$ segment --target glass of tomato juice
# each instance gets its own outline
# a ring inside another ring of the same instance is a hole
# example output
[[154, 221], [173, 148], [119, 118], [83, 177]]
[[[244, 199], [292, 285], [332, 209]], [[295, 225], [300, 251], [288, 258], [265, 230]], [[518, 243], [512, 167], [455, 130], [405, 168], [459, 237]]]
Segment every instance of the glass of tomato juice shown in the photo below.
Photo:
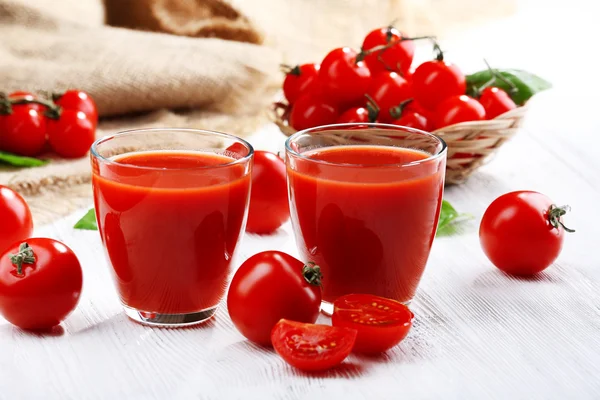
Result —
[[226, 290], [231, 260], [246, 222], [250, 190], [253, 147], [245, 141], [229, 134], [190, 129], [146, 129], [129, 131], [100, 139], [92, 146], [91, 157], [95, 210], [100, 234], [122, 304], [128, 317], [143, 324], [158, 326], [184, 326], [200, 323], [213, 316]]
[[432, 134], [410, 128], [375, 123], [371, 124], [347, 124], [323, 126], [297, 132], [286, 141], [286, 158], [291, 215], [298, 248], [302, 259], [320, 264], [323, 275], [323, 312], [332, 313], [331, 303], [340, 296], [352, 293], [368, 293], [409, 303], [413, 297], [425, 268], [437, 227], [443, 193], [446, 163], [446, 143]]

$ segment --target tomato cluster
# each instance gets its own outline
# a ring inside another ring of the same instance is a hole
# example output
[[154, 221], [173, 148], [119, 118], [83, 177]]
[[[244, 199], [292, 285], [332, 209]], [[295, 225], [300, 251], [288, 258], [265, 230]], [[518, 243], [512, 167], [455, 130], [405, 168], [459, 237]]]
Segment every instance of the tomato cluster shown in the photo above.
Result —
[[79, 158], [86, 154], [94, 141], [98, 115], [95, 103], [87, 93], [77, 90], [68, 90], [64, 93], [52, 95], [52, 99], [44, 99], [28, 92], [20, 91], [12, 93], [8, 95], [0, 94], [0, 150], [24, 156], [34, 157], [42, 153], [46, 148], [46, 144], [59, 156], [67, 158]]
[[0, 186], [0, 314], [11, 323], [23, 329], [34, 330], [47, 330], [60, 323], [77, 306], [82, 288], [82, 270], [79, 262], [72, 250], [62, 243], [48, 238], [31, 238], [33, 227], [31, 211], [23, 198], [9, 187]]
[[318, 266], [310, 262], [304, 263], [285, 253], [277, 251], [266, 251], [254, 255], [245, 261], [237, 271], [230, 285], [227, 300], [229, 314], [236, 328], [248, 339], [262, 346], [271, 346], [290, 364], [302, 370], [321, 370], [330, 368], [342, 362], [352, 351], [360, 353], [379, 353], [392, 348], [405, 338], [411, 326], [413, 315], [407, 307], [396, 301], [366, 294], [351, 294], [335, 300], [331, 326], [315, 324], [319, 314], [321, 303], [321, 272]]
[[411, 127], [427, 131], [431, 131], [462, 122], [490, 119], [518, 107], [505, 90], [494, 86], [496, 77], [468, 96], [465, 74], [454, 64], [447, 61], [438, 45], [434, 42], [435, 58], [412, 69], [415, 47], [414, 40], [431, 38], [409, 38], [392, 26], [373, 30], [365, 37], [360, 51], [347, 47], [335, 49], [328, 53], [320, 64], [312, 63], [287, 68], [282, 90], [289, 104], [289, 124], [297, 131], [317, 126], [338, 123], [378, 122]]

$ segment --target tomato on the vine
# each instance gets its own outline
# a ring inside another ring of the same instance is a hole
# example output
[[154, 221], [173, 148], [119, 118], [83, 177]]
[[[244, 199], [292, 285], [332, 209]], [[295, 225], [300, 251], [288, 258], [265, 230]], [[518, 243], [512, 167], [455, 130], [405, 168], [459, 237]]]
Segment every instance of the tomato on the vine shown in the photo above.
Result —
[[248, 339], [262, 345], [271, 345], [271, 332], [276, 323], [283, 318], [301, 322], [315, 322], [319, 314], [321, 299], [321, 290], [320, 285], [321, 275], [319, 267], [311, 263], [304, 263], [285, 253], [277, 251], [266, 251], [254, 255], [245, 261], [239, 268], [232, 279], [227, 298], [227, 307], [232, 321], [238, 330]]
[[65, 110], [70, 110], [83, 112], [93, 124], [95, 129], [98, 121], [98, 113], [96, 104], [90, 95], [85, 92], [78, 90], [67, 90], [65, 93], [54, 95], [54, 102]]
[[369, 98], [367, 101], [366, 106], [354, 107], [347, 110], [338, 118], [337, 123], [360, 123], [364, 122], [369, 123], [377, 122], [380, 111], [379, 107]]
[[466, 89], [466, 79], [464, 75], [457, 66], [443, 59], [443, 54], [440, 49], [436, 45], [437, 56], [435, 60], [425, 62], [417, 67], [412, 77], [412, 81], [415, 100], [429, 110], [434, 111], [440, 103], [450, 97], [461, 95], [465, 93]]
[[10, 245], [18, 241], [25, 240], [31, 236], [33, 229], [32, 214], [26, 202], [20, 194], [7, 187], [0, 185], [0, 253]]
[[466, 95], [461, 95], [448, 98], [438, 106], [434, 114], [434, 124], [436, 129], [462, 122], [484, 120], [486, 117], [486, 113], [484, 108], [477, 100]]
[[9, 152], [25, 156], [35, 156], [39, 154], [43, 151], [46, 141], [46, 123], [43, 113], [28, 104], [22, 104], [11, 106], [12, 112], [9, 114], [0, 114], [0, 149]]
[[332, 316], [332, 326], [350, 328], [358, 331], [353, 351], [360, 353], [378, 353], [386, 351], [398, 344], [406, 337], [412, 325], [413, 314], [405, 305], [394, 300], [367, 294], [349, 294], [336, 299], [334, 303], [334, 310]]
[[275, 351], [290, 365], [303, 371], [320, 371], [332, 368], [343, 362], [351, 352], [357, 335], [356, 330], [351, 329], [303, 323], [283, 319], [275, 325], [271, 334], [271, 338]]
[[254, 154], [254, 160], [252, 174], [252, 186], [246, 231], [251, 233], [266, 234], [271, 233], [278, 229], [290, 217], [287, 192], [286, 173], [286, 169], [285, 162], [275, 154], [265, 151], [256, 150]]
[[95, 126], [92, 120], [83, 112], [70, 109], [62, 109], [58, 119], [48, 119], [47, 126], [48, 140], [52, 150], [62, 157], [69, 158], [76, 158], [83, 157], [89, 150], [95, 139]]
[[320, 65], [315, 63], [309, 63], [296, 66], [286, 71], [286, 76], [283, 83], [283, 92], [286, 99], [288, 100], [289, 104], [293, 104], [298, 98], [304, 94], [314, 92], [318, 86], [318, 78]]
[[375, 76], [368, 90], [368, 94], [374, 101], [380, 109], [379, 118], [382, 122], [389, 122], [394, 119], [390, 114], [390, 109], [395, 106], [412, 97], [412, 91], [411, 84], [396, 72], [385, 71]]
[[324, 100], [321, 96], [309, 93], [300, 97], [293, 105], [290, 114], [289, 123], [295, 130], [302, 130], [318, 126], [331, 124], [335, 123], [339, 115], [337, 107], [328, 101]]
[[14, 325], [26, 330], [44, 330], [59, 324], [77, 306], [82, 288], [82, 270], [79, 262], [72, 250], [62, 243], [52, 239], [44, 238], [31, 238], [24, 242], [18, 242], [4, 251], [0, 256], [0, 312], [4, 318]]
[[365, 62], [361, 60], [362, 55], [355, 50], [347, 47], [332, 50], [323, 60], [321, 63], [319, 74], [319, 83], [322, 89], [324, 97], [335, 105], [342, 106], [355, 103], [362, 100], [368, 89], [371, 79], [371, 73]]
[[390, 46], [370, 53], [365, 58], [365, 62], [373, 75], [385, 71], [393, 71], [401, 73], [404, 77], [409, 71], [413, 60], [415, 49], [415, 43], [411, 40], [403, 40], [403, 34], [393, 27], [389, 26], [373, 30], [365, 37], [362, 46], [363, 51], [369, 51], [376, 47], [385, 46]]
[[511, 98], [507, 92], [500, 88], [491, 86], [493, 87], [486, 87], [481, 93], [478, 100], [481, 103], [485, 110], [487, 119], [492, 119], [513, 109], [517, 108], [516, 103]]
[[429, 122], [427, 118], [420, 114], [416, 112], [410, 111], [404, 111], [401, 116], [397, 119], [392, 121], [391, 124], [417, 129], [425, 131], [430, 131], [431, 127]]
[[515, 275], [531, 275], [541, 272], [553, 263], [561, 252], [564, 238], [564, 232], [575, 232], [563, 225], [562, 217], [568, 210], [568, 206], [558, 207], [546, 196], [540, 193], [531, 191], [516, 191], [502, 195], [492, 202], [485, 212], [481, 221], [479, 232], [480, 241], [485, 254], [496, 267], [507, 273]]

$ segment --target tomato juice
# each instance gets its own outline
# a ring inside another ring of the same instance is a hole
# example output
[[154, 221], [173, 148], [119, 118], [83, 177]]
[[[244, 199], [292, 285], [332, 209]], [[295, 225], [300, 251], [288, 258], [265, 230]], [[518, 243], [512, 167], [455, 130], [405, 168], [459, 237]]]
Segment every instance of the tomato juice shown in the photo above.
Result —
[[173, 314], [192, 313], [214, 308], [225, 293], [230, 263], [245, 221], [251, 181], [248, 163], [236, 163], [234, 158], [210, 152], [190, 151], [146, 151], [126, 154], [107, 160], [93, 158], [93, 181], [96, 212], [100, 233], [111, 266], [122, 303], [126, 306], [142, 312]]
[[412, 300], [425, 267], [437, 226], [444, 187], [445, 157], [429, 158], [432, 154], [406, 148], [377, 145], [350, 145], [325, 147], [306, 151], [299, 155], [288, 154], [288, 174], [292, 219], [300, 253], [305, 261], [312, 261], [320, 265], [323, 273], [323, 300], [330, 302], [343, 295], [353, 293], [372, 294], [405, 302]]

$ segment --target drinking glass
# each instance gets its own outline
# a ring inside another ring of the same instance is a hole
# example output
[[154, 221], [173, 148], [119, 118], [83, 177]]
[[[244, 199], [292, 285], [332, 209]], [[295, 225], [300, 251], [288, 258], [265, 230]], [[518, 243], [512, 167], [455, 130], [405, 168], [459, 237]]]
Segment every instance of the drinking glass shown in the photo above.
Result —
[[375, 124], [343, 124], [317, 127], [295, 133], [286, 142], [286, 159], [291, 216], [298, 248], [304, 261], [312, 261], [320, 266], [323, 274], [323, 312], [332, 313], [331, 302], [343, 295], [353, 293], [368, 293], [393, 299], [408, 304], [414, 295], [425, 268], [437, 227], [443, 194], [446, 160], [446, 143], [432, 134], [405, 127], [373, 123]]
[[245, 226], [249, 201], [253, 148], [248, 142], [229, 134], [191, 129], [146, 129], [128, 131], [100, 139], [92, 146], [91, 157], [95, 210], [100, 234], [121, 302], [128, 317], [143, 324], [159, 326], [182, 326], [200, 323], [212, 317], [226, 289], [232, 257]]

